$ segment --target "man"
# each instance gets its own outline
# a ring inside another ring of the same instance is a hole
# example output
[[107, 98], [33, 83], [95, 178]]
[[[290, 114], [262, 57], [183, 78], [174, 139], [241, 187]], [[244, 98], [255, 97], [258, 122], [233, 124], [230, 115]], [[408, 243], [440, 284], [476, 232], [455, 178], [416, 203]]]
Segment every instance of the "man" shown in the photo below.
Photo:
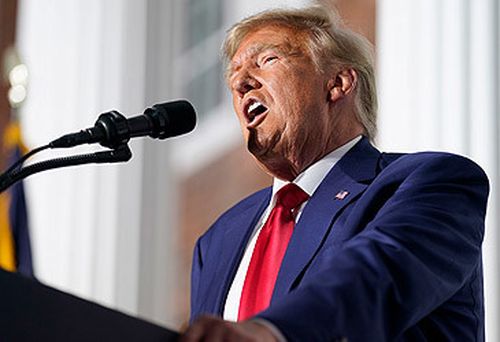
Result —
[[251, 340], [268, 341], [328, 341], [345, 338], [351, 341], [484, 340], [481, 252], [488, 187], [486, 176], [478, 166], [465, 158], [443, 153], [391, 154], [381, 153], [370, 144], [376, 132], [376, 95], [372, 59], [364, 39], [342, 27], [338, 19], [330, 17], [319, 7], [298, 10], [271, 10], [243, 20], [229, 31], [223, 48], [228, 64], [227, 79], [248, 149], [262, 168], [274, 177], [273, 187], [260, 191], [243, 200], [221, 216], [199, 240], [194, 253], [192, 279], [192, 324], [183, 337], [185, 341]]

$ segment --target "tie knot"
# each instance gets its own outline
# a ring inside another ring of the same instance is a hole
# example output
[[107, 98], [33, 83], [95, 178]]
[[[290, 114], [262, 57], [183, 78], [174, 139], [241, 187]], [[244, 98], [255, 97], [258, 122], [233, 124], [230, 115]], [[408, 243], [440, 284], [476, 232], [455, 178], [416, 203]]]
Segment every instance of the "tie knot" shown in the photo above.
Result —
[[308, 200], [309, 196], [307, 193], [294, 183], [289, 183], [283, 187], [277, 192], [276, 197], [276, 205], [280, 205], [289, 210], [295, 209], [307, 200]]

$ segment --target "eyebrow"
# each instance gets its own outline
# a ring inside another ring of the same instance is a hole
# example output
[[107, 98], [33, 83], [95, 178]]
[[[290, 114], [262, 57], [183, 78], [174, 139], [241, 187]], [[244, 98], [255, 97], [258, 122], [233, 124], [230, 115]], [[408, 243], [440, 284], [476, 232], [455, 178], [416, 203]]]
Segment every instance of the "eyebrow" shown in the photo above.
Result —
[[[244, 60], [251, 59], [263, 52], [263, 51], [270, 50], [276, 51], [281, 53], [285, 56], [290, 56], [303, 54], [298, 47], [294, 47], [290, 42], [286, 42], [281, 44], [263, 43], [257, 43], [247, 49], [243, 55], [241, 56], [240, 60]], [[232, 62], [232, 60], [229, 64], [227, 75], [229, 76], [242, 64], [241, 61]]]

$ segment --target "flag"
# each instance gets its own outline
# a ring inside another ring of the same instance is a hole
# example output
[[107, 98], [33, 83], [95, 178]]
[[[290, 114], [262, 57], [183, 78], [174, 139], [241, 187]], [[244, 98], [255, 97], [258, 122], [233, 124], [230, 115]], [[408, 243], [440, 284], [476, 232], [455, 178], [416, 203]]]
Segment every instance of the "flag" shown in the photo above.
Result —
[[349, 192], [345, 190], [343, 190], [339, 192], [335, 195], [335, 199], [338, 200], [344, 200], [349, 194]]
[[[33, 269], [26, 203], [23, 184], [21, 180], [0, 194], [0, 267], [10, 271], [16, 271], [28, 276], [33, 277]], [[3, 138], [4, 150], [7, 157], [7, 161], [6, 165], [10, 165], [21, 157], [27, 150], [21, 138], [20, 129], [18, 122], [13, 121], [6, 127]]]

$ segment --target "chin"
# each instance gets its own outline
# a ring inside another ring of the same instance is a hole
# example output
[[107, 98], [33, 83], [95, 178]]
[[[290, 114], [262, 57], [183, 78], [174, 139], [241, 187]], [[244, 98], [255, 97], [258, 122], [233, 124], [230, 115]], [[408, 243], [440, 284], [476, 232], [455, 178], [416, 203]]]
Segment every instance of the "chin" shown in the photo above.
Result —
[[247, 144], [247, 149], [255, 156], [260, 158], [261, 157], [269, 156], [273, 155], [279, 157], [279, 153], [275, 152], [281, 148], [279, 147], [283, 144], [282, 137], [282, 133], [278, 131], [269, 132], [268, 130], [264, 131], [264, 130], [251, 129], [248, 131]]
[[294, 173], [289, 161], [280, 154], [273, 152], [270, 148], [266, 148], [261, 145], [255, 140], [249, 140], [247, 147], [248, 151], [252, 154], [256, 161], [259, 167], [270, 176], [290, 181], [294, 179]]
[[270, 144], [268, 144], [260, 142], [257, 136], [257, 132], [253, 130], [251, 130], [248, 137], [247, 144], [247, 148], [250, 153], [256, 158], [259, 160], [264, 160], [269, 158], [269, 157], [272, 153], [271, 149]]

